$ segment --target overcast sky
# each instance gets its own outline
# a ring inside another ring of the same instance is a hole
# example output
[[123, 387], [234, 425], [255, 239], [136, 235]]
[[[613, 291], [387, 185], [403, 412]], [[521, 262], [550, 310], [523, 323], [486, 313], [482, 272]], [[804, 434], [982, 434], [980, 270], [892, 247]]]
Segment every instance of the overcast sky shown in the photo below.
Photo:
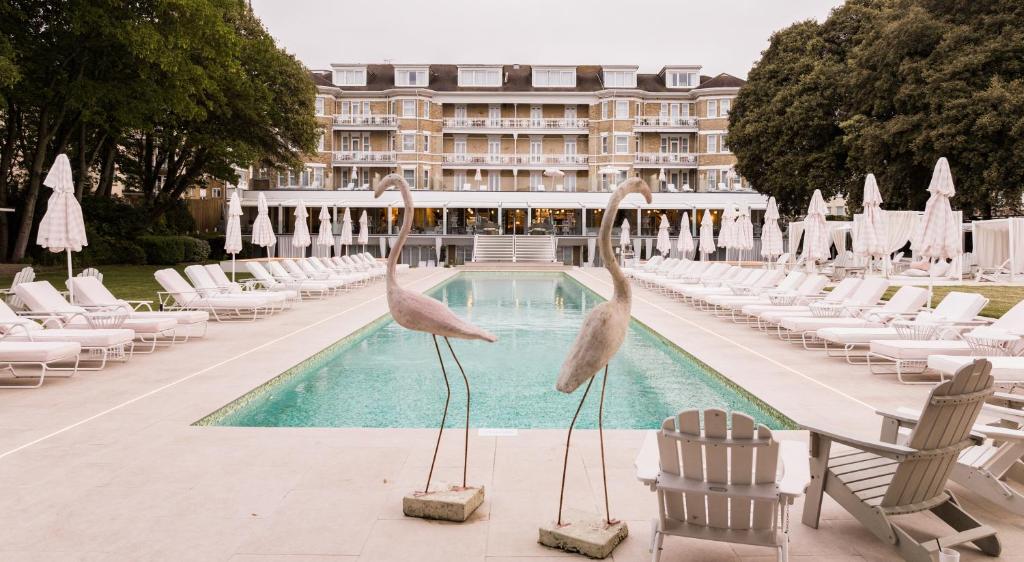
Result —
[[455, 0], [252, 0], [253, 8], [282, 46], [313, 69], [327, 69], [331, 63], [379, 63], [387, 61], [406, 63], [639, 64], [641, 72], [654, 72], [666, 64], [701, 64], [703, 74], [715, 75], [723, 71], [743, 78], [766, 45], [771, 32], [809, 17], [821, 21], [842, 0]]

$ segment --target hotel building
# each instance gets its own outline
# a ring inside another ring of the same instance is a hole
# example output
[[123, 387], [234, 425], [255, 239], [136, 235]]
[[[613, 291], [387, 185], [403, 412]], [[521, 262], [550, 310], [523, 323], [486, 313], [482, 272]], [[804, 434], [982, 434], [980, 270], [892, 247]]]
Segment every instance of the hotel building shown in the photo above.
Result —
[[[370, 188], [386, 173], [400, 173], [416, 191], [415, 235], [444, 236], [444, 246], [455, 246], [448, 263], [474, 259], [474, 239], [479, 235], [551, 235], [557, 261], [577, 263], [587, 260], [586, 239], [595, 234], [610, 189], [625, 177], [642, 176], [656, 193], [654, 205], [641, 211], [634, 201], [621, 212], [641, 239], [656, 236], [658, 216], [668, 214], [675, 236], [682, 211], [690, 210], [693, 229], [705, 210], [716, 216], [728, 204], [763, 210], [765, 200], [734, 170], [735, 158], [728, 150], [728, 114], [743, 80], [726, 74], [705, 77], [695, 65], [666, 66], [655, 74], [639, 73], [636, 66], [545, 66], [539, 65], [335, 64], [331, 70], [312, 73], [317, 89], [315, 112], [323, 131], [316, 154], [309, 155], [301, 170], [257, 171], [249, 187], [263, 191], [272, 207], [277, 205], [279, 229], [287, 235], [292, 213], [284, 211], [302, 199], [307, 207], [351, 208], [353, 215], [367, 209], [371, 238], [397, 234], [400, 198], [392, 192], [375, 201]], [[246, 206], [255, 205], [256, 191], [248, 191], [243, 198]], [[421, 256], [414, 253], [408, 258], [416, 264]]]

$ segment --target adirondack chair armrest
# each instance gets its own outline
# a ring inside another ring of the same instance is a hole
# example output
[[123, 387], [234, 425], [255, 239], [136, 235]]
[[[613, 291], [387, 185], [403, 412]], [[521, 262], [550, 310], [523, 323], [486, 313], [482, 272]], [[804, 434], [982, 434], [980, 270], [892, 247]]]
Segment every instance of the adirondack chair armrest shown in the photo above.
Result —
[[1001, 400], [1024, 407], [1024, 394], [1017, 394], [1001, 392], [997, 392], [992, 396], [996, 399]]
[[779, 493], [790, 499], [794, 499], [803, 495], [809, 485], [811, 480], [809, 459], [803, 443], [799, 441], [789, 440], [781, 440], [779, 444], [779, 454], [783, 469], [783, 473], [778, 482]]
[[917, 452], [917, 450], [897, 444], [889, 443], [878, 440], [867, 440], [845, 435], [828, 430], [806, 426], [802, 428], [811, 432], [812, 446], [816, 438], [824, 437], [834, 442], [848, 446], [856, 449], [899, 461]]
[[1020, 443], [1024, 443], [1024, 431], [1014, 429], [995, 426], [975, 426], [975, 431], [982, 433], [987, 437], [999, 441], [1011, 441]]
[[[896, 428], [904, 427], [911, 428], [917, 425], [921, 411], [910, 408], [900, 407], [894, 411], [890, 410], [876, 410], [876, 414], [883, 416], [883, 440], [885, 440], [885, 422], [895, 422]], [[978, 445], [982, 444], [985, 439], [984, 431], [980, 431], [981, 425], [976, 424], [973, 428], [969, 438]], [[893, 438], [895, 441], [895, 434]]]
[[982, 411], [989, 415], [997, 417], [1003, 420], [1019, 424], [1024, 426], [1024, 410], [995, 405], [986, 403], [983, 407]]
[[657, 442], [657, 431], [647, 431], [645, 435], [644, 441], [634, 462], [637, 480], [649, 486], [653, 491], [660, 471], [660, 459]]

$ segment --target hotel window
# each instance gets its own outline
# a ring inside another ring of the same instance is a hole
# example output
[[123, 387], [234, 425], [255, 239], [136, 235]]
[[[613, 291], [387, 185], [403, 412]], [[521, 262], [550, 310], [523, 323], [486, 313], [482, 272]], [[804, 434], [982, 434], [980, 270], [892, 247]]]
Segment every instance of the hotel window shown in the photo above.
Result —
[[429, 169], [424, 169], [423, 174], [423, 182], [420, 188], [426, 189], [430, 189], [430, 174]]
[[542, 140], [538, 138], [531, 138], [529, 146], [530, 160], [531, 163], [537, 163], [541, 162], [542, 154]]
[[690, 153], [689, 141], [689, 137], [680, 137], [680, 153]]
[[609, 144], [609, 140], [607, 135], [601, 135], [601, 154], [608, 154]]
[[567, 172], [563, 179], [564, 186], [564, 190], [568, 192], [575, 192], [577, 187], [577, 179], [576, 172]]
[[539, 127], [543, 126], [543, 109], [541, 105], [531, 105], [530, 114], [531, 126], [535, 127]]
[[366, 86], [366, 73], [365, 69], [344, 69], [342, 70], [334, 70], [333, 81], [334, 85], [339, 86]]
[[629, 135], [615, 135], [615, 154], [628, 154], [628, 145]]
[[615, 103], [615, 119], [629, 119], [629, 108], [628, 101], [622, 100], [617, 100]]
[[500, 138], [488, 138], [488, 154], [497, 156], [501, 154], [501, 142]]
[[576, 74], [574, 69], [535, 69], [533, 71], [533, 86], [538, 87], [576, 87]]
[[659, 112], [659, 116], [665, 118], [663, 117], [668, 117], [669, 105], [670, 104], [662, 102], [660, 105]]
[[454, 175], [454, 179], [453, 188], [456, 190], [463, 190], [466, 183], [466, 171], [456, 171]]
[[729, 152], [729, 149], [727, 145], [727, 135], [722, 134], [720, 140], [720, 151], [723, 152]]
[[696, 85], [696, 73], [684, 71], [672, 71], [666, 73], [666, 86], [670, 88], [681, 88], [692, 87]]
[[423, 112], [422, 116], [425, 120], [430, 118], [430, 102], [428, 101], [424, 101], [423, 104]]
[[416, 118], [416, 100], [402, 100], [402, 116], [405, 117]]
[[424, 87], [428, 85], [427, 74], [427, 70], [418, 70], [396, 69], [395, 74], [395, 81], [397, 86], [411, 87]]
[[430, 134], [425, 132], [423, 135], [423, 152], [428, 153], [430, 152]]
[[315, 100], [315, 114], [319, 116], [325, 115], [325, 98], [321, 96], [317, 96]]
[[500, 191], [501, 187], [501, 175], [500, 171], [488, 171], [488, 189], [491, 191]]
[[467, 108], [465, 104], [456, 104], [454, 112], [454, 116], [457, 123], [461, 125], [464, 125], [467, 118]]
[[712, 191], [717, 190], [718, 186], [718, 170], [711, 169], [705, 171], [705, 183], [706, 189]]
[[497, 87], [501, 86], [501, 70], [496, 69], [459, 69], [458, 84], [461, 87], [469, 86], [488, 87]]
[[318, 151], [325, 151], [325, 131], [321, 130], [318, 140]]
[[707, 135], [707, 153], [718, 153], [717, 144], [717, 139], [718, 141], [717, 135]]
[[692, 103], [681, 103], [682, 115], [684, 117], [688, 117], [693, 114], [693, 110]]
[[720, 104], [719, 115], [722, 117], [727, 117], [731, 109], [731, 99], [721, 99]]
[[500, 104], [490, 104], [488, 107], [488, 125], [494, 127], [500, 126], [501, 112], [501, 108]]
[[609, 103], [608, 101], [605, 101], [601, 102], [601, 118], [603, 119], [607, 119], [609, 114]]
[[465, 138], [457, 138], [454, 142], [454, 150], [456, 154], [462, 155], [466, 154], [467, 150], [467, 142]]
[[542, 177], [540, 171], [535, 170], [530, 172], [529, 182], [529, 186], [531, 191], [535, 191], [539, 190], [539, 186], [542, 185]]
[[569, 155], [577, 155], [577, 142], [576, 138], [565, 138], [564, 143], [564, 154]]
[[571, 121], [575, 121], [577, 118], [577, 105], [566, 105], [564, 109], [564, 119]]
[[718, 105], [717, 100], [708, 100], [706, 108], [706, 117], [710, 118], [714, 118], [718, 116]]
[[632, 87], [636, 87], [636, 80], [635, 71], [631, 70], [604, 70], [604, 86], [607, 88]]
[[403, 169], [403, 177], [412, 189], [416, 187], [415, 176], [415, 169]]
[[402, 134], [402, 152], [415, 152], [415, 134]]

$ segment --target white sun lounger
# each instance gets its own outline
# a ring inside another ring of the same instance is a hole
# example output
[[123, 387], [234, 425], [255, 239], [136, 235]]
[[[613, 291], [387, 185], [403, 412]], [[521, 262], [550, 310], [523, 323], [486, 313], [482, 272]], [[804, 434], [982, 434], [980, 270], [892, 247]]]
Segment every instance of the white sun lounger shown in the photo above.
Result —
[[715, 299], [719, 306], [726, 307], [736, 307], [741, 308], [745, 305], [752, 304], [772, 304], [781, 299], [790, 302], [800, 302], [805, 299], [815, 297], [819, 295], [828, 282], [827, 276], [819, 275], [808, 275], [794, 290], [788, 290], [780, 286], [768, 291], [753, 295], [732, 295]]
[[849, 297], [839, 302], [818, 302], [808, 306], [808, 313], [777, 314], [770, 311], [762, 313], [759, 317], [764, 326], [776, 325], [778, 338], [788, 341], [800, 340], [806, 348], [810, 334], [810, 340], [822, 324], [834, 318], [851, 317], [860, 317], [864, 312], [879, 308], [879, 301], [888, 288], [889, 281], [878, 278], [871, 278], [863, 280]]
[[903, 286], [891, 298], [880, 306], [875, 308], [862, 308], [858, 313], [849, 316], [829, 317], [804, 317], [782, 318], [779, 324], [779, 330], [786, 330], [799, 333], [814, 332], [822, 328], [841, 327], [845, 328], [854, 327], [879, 327], [883, 326], [895, 318], [906, 318], [917, 313], [926, 302], [929, 294], [927, 289], [919, 287]]
[[279, 285], [275, 287], [263, 287], [263, 284], [256, 280], [250, 279], [243, 283], [236, 282], [232, 282], [222, 267], [217, 264], [208, 264], [203, 266], [210, 277], [217, 286], [226, 288], [228, 293], [235, 294], [248, 294], [265, 295], [268, 293], [277, 293], [283, 295], [286, 301], [292, 301], [299, 300], [299, 292], [295, 290]]
[[364, 286], [368, 280], [368, 275], [362, 272], [344, 271], [339, 268], [329, 268], [316, 258], [306, 258], [303, 260], [299, 260], [300, 267], [309, 275], [313, 273], [325, 273], [333, 278], [343, 280], [348, 285], [353, 285]]
[[76, 303], [87, 309], [107, 310], [119, 308], [128, 312], [129, 317], [140, 318], [170, 318], [175, 320], [176, 326], [174, 342], [186, 342], [191, 337], [203, 337], [206, 332], [209, 316], [205, 311], [153, 311], [151, 305], [152, 301], [131, 301], [116, 298], [103, 284], [99, 278], [93, 277], [75, 277], [70, 282], [74, 289]]
[[285, 309], [288, 299], [288, 294], [281, 292], [263, 291], [233, 292], [229, 286], [216, 283], [205, 267], [198, 265], [193, 265], [185, 267], [185, 273], [194, 288], [203, 296], [214, 296], [230, 298], [263, 298], [270, 306], [271, 312], [278, 312]]
[[763, 322], [770, 325], [777, 324], [776, 318], [790, 315], [797, 316], [811, 315], [810, 302], [816, 302], [832, 304], [840, 304], [852, 296], [861, 283], [861, 279], [849, 277], [842, 280], [830, 291], [809, 302], [789, 305], [765, 305], [761, 304], [753, 305], [746, 304], [741, 307], [733, 307], [733, 321], [740, 321], [746, 318], [752, 318], [759, 324]]
[[244, 320], [254, 321], [259, 318], [268, 316], [276, 304], [260, 296], [234, 295], [205, 295], [193, 288], [176, 270], [169, 268], [156, 271], [154, 277], [164, 290], [158, 292], [162, 308], [166, 310], [199, 310], [208, 311], [217, 322]]
[[[863, 358], [863, 354], [854, 354], [855, 349], [867, 347], [873, 340], [894, 340], [901, 339], [900, 331], [889, 324], [879, 327], [834, 327], [818, 329], [814, 337], [820, 342], [828, 355], [835, 356], [834, 349], [840, 349], [848, 362], [854, 364], [863, 363], [854, 359]], [[988, 299], [977, 293], [950, 292], [932, 311], [924, 310], [918, 313], [913, 321], [930, 324], [947, 324], [951, 327], [969, 326], [980, 324], [977, 316], [988, 303]]]
[[330, 287], [335, 294], [338, 292], [346, 289], [346, 282], [341, 279], [333, 277], [329, 274], [321, 274], [317, 273], [309, 274], [293, 260], [286, 259], [276, 262], [272, 262], [272, 265], [278, 265], [293, 279], [304, 281], [317, 281]]
[[[7, 369], [16, 378], [34, 378], [38, 379], [33, 385], [15, 384], [2, 385], [0, 388], [37, 388], [42, 385], [49, 371], [54, 370], [53, 365], [64, 363], [73, 362], [74, 366], [68, 376], [74, 375], [77, 371], [78, 362], [82, 346], [74, 342], [46, 342], [10, 341], [0, 340], [0, 365]], [[38, 375], [28, 375], [18, 372], [15, 368], [24, 366], [39, 367], [42, 372]]]
[[263, 264], [275, 280], [291, 285], [300, 285], [302, 293], [311, 294], [315, 291], [320, 292], [321, 295], [334, 294], [337, 292], [337, 283], [330, 280], [313, 280], [306, 278], [297, 278], [290, 274], [283, 266], [280, 260], [267, 261]]
[[119, 328], [58, 328], [46, 329], [30, 317], [20, 316], [7, 306], [4, 302], [0, 301], [0, 334], [5, 342], [74, 342], [79, 344], [82, 350], [87, 352], [88, 356], [80, 360], [99, 364], [91, 367], [82, 367], [80, 362], [75, 370], [99, 370], [106, 366], [107, 360], [127, 360], [131, 357], [134, 344], [135, 333], [131, 329]]
[[326, 286], [321, 284], [311, 283], [307, 283], [291, 280], [281, 280], [274, 277], [262, 263], [253, 261], [247, 261], [246, 266], [247, 270], [253, 275], [255, 283], [268, 290], [281, 291], [293, 291], [299, 295], [299, 300], [301, 300], [303, 295], [316, 296], [322, 298], [331, 290]]
[[748, 289], [752, 287], [763, 287], [758, 282], [764, 277], [769, 274], [771, 270], [749, 268], [742, 271], [736, 275], [717, 283], [713, 279], [705, 283], [702, 288], [691, 290], [688, 294], [692, 305], [704, 310], [714, 309], [708, 302], [709, 298], [717, 296], [739, 296], [734, 288], [742, 287]]
[[20, 284], [16, 291], [26, 305], [31, 314], [37, 318], [48, 317], [43, 323], [47, 327], [90, 329], [103, 328], [124, 328], [132, 330], [139, 341], [150, 344], [147, 350], [133, 350], [137, 353], [148, 353], [153, 351], [160, 342], [173, 343], [177, 322], [171, 318], [151, 318], [133, 317], [127, 312], [119, 308], [107, 310], [89, 310], [84, 307], [70, 304], [48, 281]]
[[678, 284], [683, 277], [701, 275], [711, 264], [709, 262], [681, 260], [677, 265], [663, 275], [650, 278], [647, 282], [648, 287], [663, 293], [669, 292], [672, 286]]

